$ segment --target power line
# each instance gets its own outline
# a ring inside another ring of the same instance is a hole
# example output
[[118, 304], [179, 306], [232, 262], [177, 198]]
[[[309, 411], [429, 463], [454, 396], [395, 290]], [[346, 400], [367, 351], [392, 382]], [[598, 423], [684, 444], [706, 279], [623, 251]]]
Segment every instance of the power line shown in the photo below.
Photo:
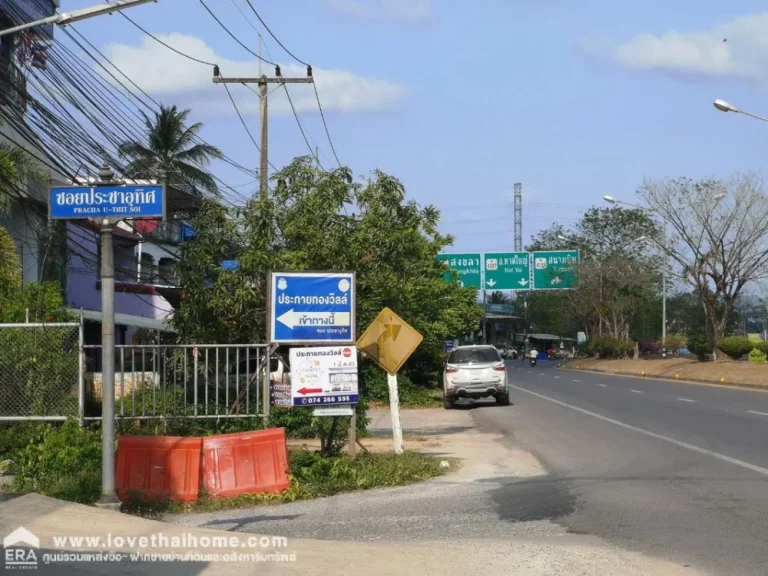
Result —
[[245, 0], [258, 19], [263, 26], [270, 35], [287, 54], [303, 65], [312, 68], [307, 62], [303, 61], [293, 54], [275, 35], [271, 30], [266, 23], [261, 17], [254, 7], [250, 0]]
[[[259, 14], [253, 5], [250, 0], [245, 0], [253, 12], [269, 34], [285, 52], [297, 61], [311, 69], [311, 65], [299, 58], [285, 46], [273, 32]], [[316, 85], [313, 81], [313, 88], [324, 128], [328, 141], [337, 164], [341, 167], [341, 163], [336, 152], [329, 130]]]
[[242, 125], [253, 144], [260, 153], [260, 149], [261, 150], [252, 134], [246, 124], [233, 98], [229, 89], [226, 84], [223, 84], [229, 98], [239, 118]]
[[303, 126], [292, 100], [286, 84], [284, 82], [283, 85], [286, 95], [294, 116], [296, 120], [305, 143], [310, 152], [310, 154], [316, 161], [322, 169], [322, 166], [317, 155], [311, 146], [309, 142]]
[[316, 83], [313, 83], [313, 87], [321, 117], [324, 128], [328, 141], [337, 164], [341, 167], [341, 163], [336, 152], [335, 147], [331, 138], [329, 130], [319, 96], [316, 85]]
[[249, 48], [234, 35], [221, 21], [210, 9], [205, 3], [204, 0], [199, 0], [202, 5], [208, 12], [225, 31], [241, 46], [247, 51], [254, 56], [260, 60], [275, 67], [279, 66], [277, 64], [271, 61], [264, 58]]
[[[148, 94], [112, 62], [108, 59], [89, 41], [76, 30], [75, 32], [104, 60], [149, 100], [159, 108], [161, 105]], [[91, 54], [84, 50], [97, 64], [127, 92], [135, 97], [137, 96], [132, 92], [104, 66], [104, 64], [97, 59]], [[257, 175], [256, 171], [245, 167], [224, 155], [224, 161], [250, 175]], [[228, 187], [224, 182], [212, 174], [214, 179]], [[154, 112], [153, 108], [145, 103], [143, 103], [145, 107]], [[201, 143], [206, 142], [197, 136], [195, 140]], [[233, 191], [238, 195], [237, 191]]]
[[124, 11], [119, 11], [120, 14], [137, 28], [149, 37], [173, 52], [190, 60], [199, 63], [210, 66], [215, 66], [216, 64], [204, 61], [178, 50], [161, 40], [138, 24], [128, 16], [126, 15]]

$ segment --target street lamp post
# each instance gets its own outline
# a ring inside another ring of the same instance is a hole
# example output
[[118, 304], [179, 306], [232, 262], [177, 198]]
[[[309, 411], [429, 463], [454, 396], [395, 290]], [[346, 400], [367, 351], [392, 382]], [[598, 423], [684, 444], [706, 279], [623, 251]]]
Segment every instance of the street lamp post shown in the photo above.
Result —
[[742, 110], [721, 99], [718, 99], [713, 102], [715, 108], [722, 112], [731, 112], [748, 116], [768, 123], [768, 118], [752, 113]]
[[116, 0], [112, 3], [106, 4], [101, 4], [91, 7], [79, 9], [68, 12], [57, 13], [52, 16], [3, 30], [0, 30], [0, 36], [20, 32], [32, 28], [52, 24], [63, 26], [102, 15], [108, 14], [128, 8], [151, 2], [155, 2], [158, 0]]

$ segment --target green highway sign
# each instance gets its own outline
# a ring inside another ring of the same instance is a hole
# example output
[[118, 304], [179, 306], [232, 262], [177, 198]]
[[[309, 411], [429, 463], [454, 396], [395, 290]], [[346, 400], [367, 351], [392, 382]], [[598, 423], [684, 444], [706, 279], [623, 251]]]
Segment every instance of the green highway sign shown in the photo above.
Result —
[[509, 253], [484, 253], [484, 274], [485, 288], [493, 290], [528, 290], [530, 281], [530, 254], [526, 252], [513, 252]]
[[[438, 254], [437, 259], [447, 264], [449, 268], [455, 270], [458, 274], [463, 287], [467, 287], [471, 286], [480, 289], [481, 287], [481, 254], [477, 253], [470, 253], [466, 254]], [[450, 280], [450, 275], [446, 277]]]
[[532, 289], [539, 290], [570, 289], [578, 287], [578, 269], [580, 258], [578, 249], [568, 251], [541, 251], [532, 253], [533, 267], [533, 282]]

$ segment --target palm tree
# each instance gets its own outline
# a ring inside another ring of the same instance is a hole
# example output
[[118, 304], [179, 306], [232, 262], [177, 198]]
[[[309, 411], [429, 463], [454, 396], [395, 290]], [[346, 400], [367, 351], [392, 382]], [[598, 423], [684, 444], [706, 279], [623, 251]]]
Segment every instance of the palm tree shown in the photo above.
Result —
[[168, 184], [186, 190], [193, 190], [199, 188], [212, 193], [217, 193], [217, 184], [210, 173], [198, 167], [207, 165], [212, 158], [219, 159], [224, 157], [219, 149], [206, 143], [193, 144], [202, 126], [201, 122], [186, 127], [186, 120], [191, 110], [178, 111], [175, 105], [169, 108], [161, 105], [153, 120], [144, 115], [144, 119], [148, 134], [147, 142], [127, 141], [120, 145], [119, 150], [122, 155], [130, 160], [126, 172], [132, 178], [161, 179], [165, 177]]

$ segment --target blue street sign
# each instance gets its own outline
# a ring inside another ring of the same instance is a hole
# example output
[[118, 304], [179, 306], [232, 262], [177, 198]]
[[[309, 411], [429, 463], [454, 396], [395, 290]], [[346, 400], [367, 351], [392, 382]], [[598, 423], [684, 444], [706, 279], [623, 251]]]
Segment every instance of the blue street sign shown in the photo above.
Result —
[[49, 204], [49, 219], [126, 218], [163, 217], [165, 213], [165, 192], [163, 186], [157, 185], [133, 186], [101, 186], [55, 187], [50, 189]]
[[270, 282], [270, 294], [269, 335], [270, 343], [295, 344], [308, 344], [331, 343], [342, 344], [355, 342], [355, 274], [350, 272], [272, 272]]

